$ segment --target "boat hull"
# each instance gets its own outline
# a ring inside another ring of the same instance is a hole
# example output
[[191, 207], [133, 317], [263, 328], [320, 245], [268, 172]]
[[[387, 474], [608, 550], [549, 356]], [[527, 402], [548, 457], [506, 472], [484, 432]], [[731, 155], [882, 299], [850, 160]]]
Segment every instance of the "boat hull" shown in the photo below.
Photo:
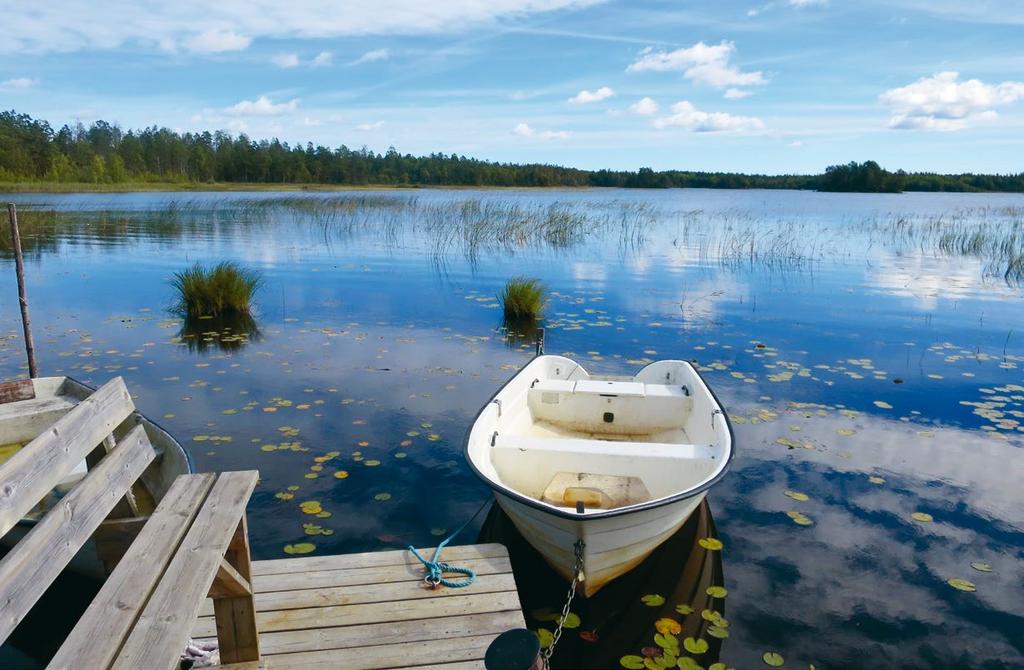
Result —
[[614, 516], [590, 518], [568, 518], [549, 514], [496, 491], [494, 497], [521, 534], [545, 559], [552, 568], [566, 579], [572, 581], [575, 563], [573, 549], [577, 540], [583, 540], [583, 567], [584, 579], [577, 592], [589, 598], [611, 581], [628, 572], [638, 565], [658, 547], [678, 531], [705, 498], [704, 492], [662, 506]]

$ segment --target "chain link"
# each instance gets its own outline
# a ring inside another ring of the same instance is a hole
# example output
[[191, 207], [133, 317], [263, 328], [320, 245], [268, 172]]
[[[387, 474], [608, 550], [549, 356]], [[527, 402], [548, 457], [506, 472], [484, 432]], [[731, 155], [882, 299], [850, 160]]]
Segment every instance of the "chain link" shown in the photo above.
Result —
[[564, 623], [570, 612], [571, 604], [574, 598], [577, 587], [583, 575], [583, 551], [586, 544], [581, 540], [577, 540], [574, 544], [574, 571], [567, 595], [566, 601], [562, 609], [562, 614], [559, 619], [550, 644], [542, 654], [544, 670], [550, 670], [550, 659], [563, 632]]

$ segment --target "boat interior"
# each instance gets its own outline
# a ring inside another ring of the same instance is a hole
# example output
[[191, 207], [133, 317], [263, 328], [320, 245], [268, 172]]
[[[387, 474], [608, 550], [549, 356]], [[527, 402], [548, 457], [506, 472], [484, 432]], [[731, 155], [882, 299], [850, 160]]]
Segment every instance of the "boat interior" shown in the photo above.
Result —
[[722, 437], [728, 431], [706, 388], [689, 366], [684, 363], [692, 378], [683, 380], [684, 370], [675, 370], [666, 378], [600, 378], [576, 374], [577, 379], [537, 378], [521, 389], [526, 399], [498, 398], [499, 404], [508, 403], [510, 410], [498, 419], [490, 439], [490, 461], [500, 482], [519, 493], [554, 506], [580, 510], [609, 510], [645, 503], [695, 487], [715, 474], [728, 458]]

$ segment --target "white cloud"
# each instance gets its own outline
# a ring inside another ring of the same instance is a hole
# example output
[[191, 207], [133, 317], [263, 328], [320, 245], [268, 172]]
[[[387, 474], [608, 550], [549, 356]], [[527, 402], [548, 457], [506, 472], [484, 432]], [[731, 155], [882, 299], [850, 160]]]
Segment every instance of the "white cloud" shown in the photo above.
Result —
[[330, 66], [333, 61], [333, 54], [329, 51], [321, 51], [312, 59], [311, 64], [314, 67]]
[[572, 135], [567, 131], [554, 131], [548, 130], [539, 132], [534, 129], [525, 123], [519, 123], [513, 128], [512, 133], [524, 137], [536, 137], [544, 140], [567, 139]]
[[36, 79], [22, 77], [20, 78], [12, 78], [2, 82], [0, 82], [0, 90], [8, 91], [21, 90], [25, 90], [33, 87], [38, 84], [38, 80]]
[[5, 39], [0, 42], [0, 53], [69, 52], [90, 49], [113, 49], [129, 43], [150, 47], [185, 47], [191, 50], [207, 52], [245, 49], [253, 39], [326, 39], [355, 36], [432, 34], [448, 30], [467, 31], [474, 26], [553, 11], [577, 8], [595, 4], [601, 0], [453, 0], [431, 3], [420, 0], [381, 0], [372, 3], [330, 2], [323, 0], [295, 0], [285, 3], [275, 0], [175, 0], [134, 0], [130, 2], [48, 2], [20, 3], [4, 0]]
[[300, 63], [299, 56], [295, 53], [284, 53], [276, 56], [271, 59], [274, 64], [282, 68], [292, 68], [297, 67]]
[[764, 128], [764, 123], [759, 118], [734, 115], [722, 112], [707, 112], [699, 110], [689, 101], [681, 101], [671, 106], [672, 115], [656, 118], [652, 124], [659, 129], [674, 127], [678, 127], [697, 132], [723, 132], [756, 131]]
[[298, 107], [298, 100], [294, 99], [288, 102], [274, 103], [266, 96], [261, 96], [254, 101], [244, 100], [224, 110], [229, 114], [240, 116], [275, 116], [284, 114], [295, 111]]
[[649, 97], [645, 97], [629, 106], [629, 110], [635, 114], [646, 115], [654, 115], [659, 109], [658, 103]]
[[370, 123], [362, 123], [355, 126], [355, 129], [361, 131], [371, 131], [380, 130], [384, 124], [383, 120]]
[[593, 91], [582, 90], [576, 95], [570, 98], [567, 102], [575, 104], [587, 104], [601, 101], [614, 96], [614, 92], [609, 86], [603, 86]]
[[746, 90], [734, 88], [729, 88], [724, 92], [724, 97], [728, 99], [741, 99], [752, 95], [752, 92]]
[[229, 30], [209, 30], [186, 40], [185, 45], [189, 50], [202, 53], [216, 53], [220, 52], [244, 50], [251, 44], [251, 38]]
[[1024, 82], [1007, 81], [999, 84], [987, 84], [977, 79], [961, 81], [957, 72], [947, 71], [919, 79], [911, 84], [884, 92], [879, 98], [881, 103], [891, 108], [893, 115], [888, 123], [891, 128], [937, 131], [953, 131], [965, 128], [973, 122], [991, 120], [997, 117], [993, 107], [1011, 104], [1024, 97]]
[[768, 82], [760, 71], [743, 72], [729, 62], [735, 51], [735, 43], [723, 41], [716, 45], [709, 45], [701, 41], [690, 47], [669, 51], [655, 51], [649, 48], [642, 51], [637, 59], [627, 67], [627, 72], [640, 72], [645, 71], [664, 72], [675, 71], [682, 72], [686, 78], [718, 88], [764, 85]]
[[828, 4], [829, 0], [788, 0], [789, 5], [796, 8], [802, 8], [814, 6], [823, 6]]
[[308, 126], [313, 127], [323, 125], [321, 120], [309, 117], [304, 117], [302, 123], [303, 126]]
[[355, 65], [386, 60], [390, 58], [390, 51], [386, 48], [382, 48], [369, 51], [365, 53], [350, 64]]

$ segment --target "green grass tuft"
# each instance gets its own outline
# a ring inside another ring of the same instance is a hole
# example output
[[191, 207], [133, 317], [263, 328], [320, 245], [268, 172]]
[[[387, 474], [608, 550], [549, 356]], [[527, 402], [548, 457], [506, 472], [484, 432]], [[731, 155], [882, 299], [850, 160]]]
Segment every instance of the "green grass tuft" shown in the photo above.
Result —
[[175, 274], [171, 282], [178, 293], [178, 301], [174, 309], [181, 315], [188, 318], [214, 318], [232, 315], [249, 315], [252, 310], [252, 298], [263, 282], [258, 271], [242, 268], [233, 262], [225, 261], [207, 269], [198, 263], [183, 271]]
[[534, 278], [514, 277], [508, 280], [502, 292], [498, 297], [503, 305], [504, 315], [506, 319], [520, 320], [525, 319], [533, 320], [538, 319], [542, 316], [546, 296], [546, 292], [540, 280]]

